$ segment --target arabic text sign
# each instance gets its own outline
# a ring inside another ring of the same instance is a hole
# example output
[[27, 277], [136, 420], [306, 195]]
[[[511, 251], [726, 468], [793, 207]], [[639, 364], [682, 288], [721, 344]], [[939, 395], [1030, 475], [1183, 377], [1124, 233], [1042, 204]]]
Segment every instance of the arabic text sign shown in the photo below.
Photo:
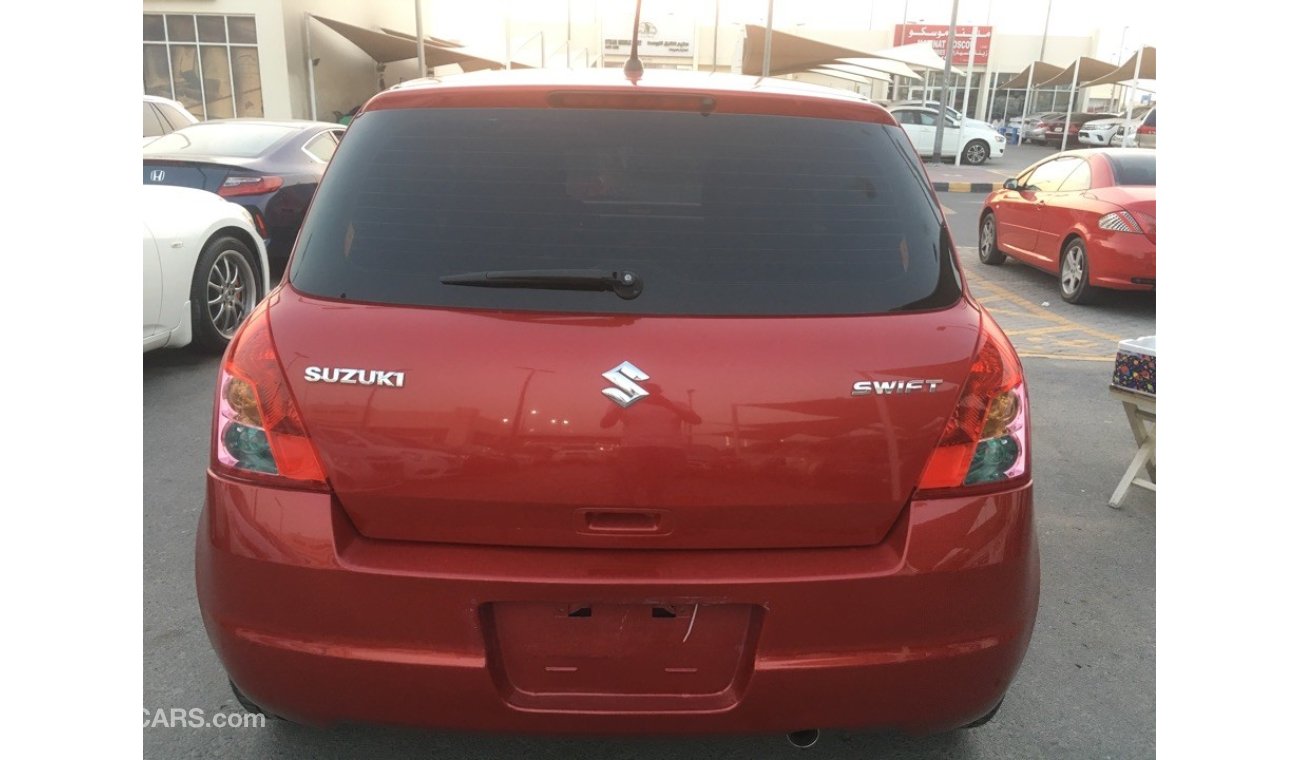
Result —
[[[930, 41], [939, 57], [945, 57], [948, 32], [948, 25], [925, 25], [909, 24], [907, 25], [896, 25], [894, 42], [895, 46]], [[976, 31], [974, 64], [979, 65], [987, 65], [993, 28], [989, 26], [977, 26]], [[967, 65], [969, 57], [971, 26], [956, 26], [955, 45], [956, 54], [952, 60], [954, 65]]]
[[[694, 27], [692, 23], [669, 18], [652, 21], [642, 20], [638, 43], [638, 55], [646, 57], [691, 57], [694, 53]], [[631, 52], [631, 31], [632, 23], [630, 17], [625, 25], [605, 23], [602, 41], [605, 54], [617, 56], [628, 56]]]

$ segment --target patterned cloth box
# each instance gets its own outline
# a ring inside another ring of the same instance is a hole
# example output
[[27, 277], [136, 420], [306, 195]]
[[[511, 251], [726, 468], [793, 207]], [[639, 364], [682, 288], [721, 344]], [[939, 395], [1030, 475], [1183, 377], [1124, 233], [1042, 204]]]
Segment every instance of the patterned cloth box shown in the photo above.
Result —
[[1154, 396], [1156, 392], [1156, 335], [1120, 341], [1114, 364], [1114, 370], [1111, 382], [1113, 386]]

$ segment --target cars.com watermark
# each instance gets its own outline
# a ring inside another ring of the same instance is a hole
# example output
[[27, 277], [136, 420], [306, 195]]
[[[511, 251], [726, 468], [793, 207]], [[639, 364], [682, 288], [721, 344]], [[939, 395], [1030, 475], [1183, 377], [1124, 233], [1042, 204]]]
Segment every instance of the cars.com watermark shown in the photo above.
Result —
[[201, 708], [161, 708], [153, 710], [143, 707], [143, 727], [147, 729], [152, 728], [264, 728], [266, 724], [266, 715], [239, 712], [233, 713], [216, 713], [209, 715]]

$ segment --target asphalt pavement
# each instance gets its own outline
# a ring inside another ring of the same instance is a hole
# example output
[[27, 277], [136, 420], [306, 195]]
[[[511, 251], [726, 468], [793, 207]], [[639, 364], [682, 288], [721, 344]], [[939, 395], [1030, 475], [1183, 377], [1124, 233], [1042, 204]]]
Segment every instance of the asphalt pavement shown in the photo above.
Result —
[[[827, 758], [1143, 758], [1155, 756], [1155, 524], [1155, 494], [1133, 488], [1122, 510], [1111, 510], [1105, 502], [1135, 449], [1121, 409], [1106, 393], [1115, 339], [1155, 333], [1155, 297], [1151, 294], [1114, 294], [1093, 307], [1070, 306], [1058, 298], [1053, 277], [1011, 262], [999, 268], [980, 265], [974, 251], [981, 195], [940, 194], [972, 288], [993, 311], [1023, 356], [1031, 400], [1036, 512], [1042, 559], [1042, 592], [1036, 629], [1026, 659], [997, 717], [983, 728], [921, 738], [834, 731], [825, 733], [813, 752]], [[202, 710], [208, 715], [240, 711], [201, 625], [193, 586], [193, 542], [202, 500], [217, 359], [182, 350], [155, 352], [144, 357], [144, 708]], [[262, 728], [145, 727], [144, 757], [350, 758], [357, 757], [483, 758], [509, 756], [553, 758], [755, 758], [795, 754], [781, 736], [683, 738], [573, 739], [418, 731], [368, 726], [320, 730], [274, 721]]]

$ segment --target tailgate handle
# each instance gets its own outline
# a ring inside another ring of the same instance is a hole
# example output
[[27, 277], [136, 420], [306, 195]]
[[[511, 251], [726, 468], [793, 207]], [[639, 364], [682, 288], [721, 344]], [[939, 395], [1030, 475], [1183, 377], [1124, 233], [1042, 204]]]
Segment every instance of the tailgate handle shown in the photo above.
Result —
[[608, 534], [659, 535], [670, 532], [669, 512], [658, 510], [587, 509], [576, 511], [575, 515], [578, 531], [584, 533]]

